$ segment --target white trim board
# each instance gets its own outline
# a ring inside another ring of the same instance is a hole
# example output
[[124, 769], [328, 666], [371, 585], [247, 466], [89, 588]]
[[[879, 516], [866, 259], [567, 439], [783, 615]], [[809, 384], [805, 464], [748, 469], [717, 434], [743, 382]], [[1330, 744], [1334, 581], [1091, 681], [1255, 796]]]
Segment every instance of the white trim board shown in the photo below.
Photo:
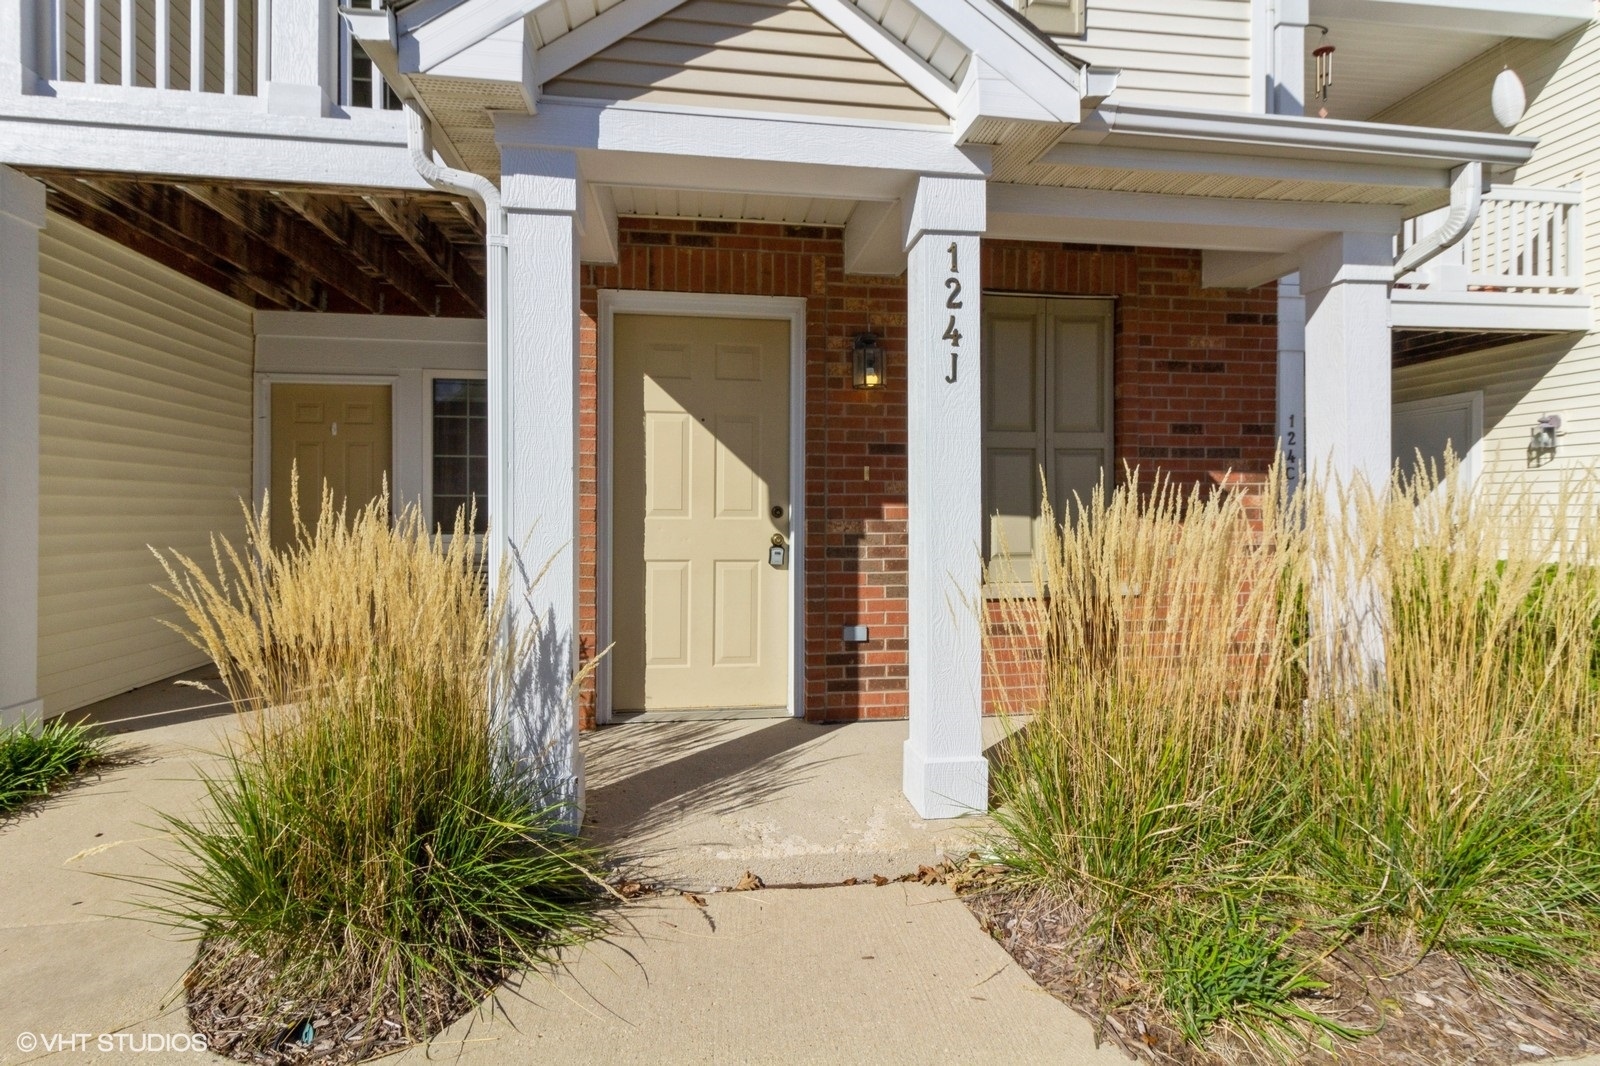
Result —
[[[598, 339], [596, 629], [596, 648], [605, 650], [612, 641], [614, 604], [612, 579], [614, 382], [614, 319], [617, 314], [668, 315], [786, 320], [790, 329], [790, 553], [789, 582], [791, 621], [788, 672], [788, 713], [795, 718], [804, 716], [805, 522], [806, 300], [794, 297], [772, 297], [602, 289], [598, 295]], [[612, 722], [612, 675], [610, 656], [601, 659], [596, 676], [596, 722], [602, 725]]]

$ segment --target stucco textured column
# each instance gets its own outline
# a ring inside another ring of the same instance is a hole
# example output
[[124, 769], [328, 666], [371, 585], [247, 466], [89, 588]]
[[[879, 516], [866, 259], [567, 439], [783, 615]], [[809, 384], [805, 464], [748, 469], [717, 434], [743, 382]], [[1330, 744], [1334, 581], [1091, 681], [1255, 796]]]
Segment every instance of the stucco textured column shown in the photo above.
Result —
[[576, 163], [571, 153], [503, 152], [502, 196], [507, 213], [507, 289], [508, 357], [505, 365], [489, 366], [490, 564], [496, 574], [503, 562], [512, 569], [508, 607], [516, 623], [537, 625], [540, 635], [530, 668], [504, 711], [526, 765], [538, 769], [547, 792], [565, 805], [570, 828], [582, 824], [583, 772], [571, 684], [577, 661], [577, 439], [579, 274], [577, 215], [581, 198]]
[[45, 192], [42, 184], [0, 165], [0, 728], [26, 719], [37, 721], [42, 713], [37, 680], [38, 619], [40, 334], [39, 231], [45, 223]]
[[908, 646], [910, 735], [904, 748], [903, 791], [923, 818], [945, 818], [987, 808], [988, 766], [982, 751], [982, 654], [978, 612], [981, 601], [981, 286], [979, 237], [986, 223], [986, 185], [981, 179], [924, 176], [916, 179], [905, 202], [908, 302]]
[[1391, 356], [1390, 285], [1392, 281], [1392, 239], [1386, 235], [1345, 233], [1324, 238], [1307, 250], [1299, 277], [1305, 305], [1305, 454], [1307, 470], [1348, 481], [1359, 474], [1377, 490], [1388, 480], [1391, 456]]

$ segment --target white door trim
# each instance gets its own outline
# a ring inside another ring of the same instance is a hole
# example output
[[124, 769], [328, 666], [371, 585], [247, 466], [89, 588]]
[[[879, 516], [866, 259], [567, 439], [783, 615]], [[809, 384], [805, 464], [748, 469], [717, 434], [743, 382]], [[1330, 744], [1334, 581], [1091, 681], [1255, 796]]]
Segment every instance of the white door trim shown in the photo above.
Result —
[[[608, 648], [613, 634], [612, 534], [613, 438], [613, 322], [617, 314], [637, 314], [786, 320], [790, 330], [790, 481], [789, 591], [791, 615], [788, 663], [787, 707], [792, 717], [804, 714], [804, 569], [806, 301], [802, 298], [620, 290], [598, 291], [598, 344], [596, 622], [596, 649]], [[612, 721], [612, 664], [609, 656], [601, 660], [596, 676], [596, 720], [600, 725]]]
[[401, 447], [400, 431], [401, 419], [395, 405], [396, 384], [400, 378], [393, 374], [310, 374], [259, 372], [255, 374], [254, 409], [252, 511], [258, 510], [271, 482], [271, 385], [276, 384], [303, 384], [384, 386], [389, 389], [391, 430], [390, 488], [392, 505], [398, 496], [393, 481], [394, 460]]
[[[1391, 425], [1395, 416], [1428, 411], [1466, 411], [1472, 440], [1465, 451], [1457, 455], [1467, 488], [1477, 483], [1482, 471], [1484, 444], [1483, 413], [1484, 399], [1483, 390], [1474, 390], [1394, 402], [1392, 406]], [[1407, 470], [1415, 460], [1415, 456], [1394, 456], [1403, 470]]]

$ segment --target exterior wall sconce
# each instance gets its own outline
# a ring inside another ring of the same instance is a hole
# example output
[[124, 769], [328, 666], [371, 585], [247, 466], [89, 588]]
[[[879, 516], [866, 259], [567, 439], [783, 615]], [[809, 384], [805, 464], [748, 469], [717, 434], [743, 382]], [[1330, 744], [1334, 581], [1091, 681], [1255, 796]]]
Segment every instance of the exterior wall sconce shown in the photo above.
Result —
[[882, 388], [886, 381], [886, 353], [877, 336], [870, 333], [862, 333], [856, 339], [853, 350], [853, 370], [852, 381], [854, 389], [867, 390]]
[[1553, 456], [1557, 449], [1557, 439], [1563, 420], [1559, 414], [1547, 414], [1540, 417], [1533, 428], [1530, 449], [1536, 456], [1543, 457]]

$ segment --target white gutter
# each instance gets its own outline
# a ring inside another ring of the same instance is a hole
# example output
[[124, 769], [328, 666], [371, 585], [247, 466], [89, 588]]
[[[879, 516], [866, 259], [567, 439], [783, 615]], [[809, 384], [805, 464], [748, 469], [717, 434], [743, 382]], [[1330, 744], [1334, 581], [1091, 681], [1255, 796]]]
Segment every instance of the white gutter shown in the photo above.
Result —
[[1442, 224], [1434, 231], [1407, 248], [1397, 259], [1394, 265], [1395, 281], [1418, 268], [1458, 242], [1472, 227], [1479, 213], [1484, 186], [1484, 173], [1482, 161], [1472, 161], [1465, 164], [1452, 176], [1450, 208]]
[[[436, 189], [470, 198], [485, 219], [486, 243], [486, 289], [487, 365], [489, 402], [504, 407], [509, 404], [508, 376], [509, 372], [508, 287], [509, 249], [506, 214], [499, 189], [485, 177], [472, 172], [444, 166], [435, 161], [428, 120], [415, 99], [402, 102], [407, 114], [407, 144], [412, 164], [425, 182]], [[491, 432], [488, 504], [492, 527], [496, 509], [503, 509], [511, 497], [507, 465], [508, 443]], [[504, 552], [498, 537], [489, 537], [487, 561], [491, 584], [497, 580]], [[501, 410], [499, 418], [490, 418], [491, 427], [500, 426], [502, 434], [511, 424], [508, 410]]]

